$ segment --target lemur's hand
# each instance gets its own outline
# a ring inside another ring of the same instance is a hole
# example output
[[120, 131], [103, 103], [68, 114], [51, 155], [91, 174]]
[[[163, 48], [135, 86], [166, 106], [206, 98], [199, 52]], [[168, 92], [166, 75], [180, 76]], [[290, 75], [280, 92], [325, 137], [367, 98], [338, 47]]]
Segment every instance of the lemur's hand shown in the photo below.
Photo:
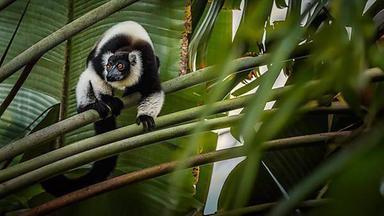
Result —
[[141, 124], [143, 125], [143, 129], [146, 131], [151, 131], [155, 129], [155, 123], [153, 117], [146, 115], [141, 115], [137, 117], [136, 122], [139, 126]]
[[93, 109], [97, 111], [100, 117], [101, 118], [103, 119], [107, 117], [110, 109], [109, 108], [107, 105], [107, 104], [102, 101], [97, 101], [95, 102], [82, 107], [78, 107], [77, 110], [78, 114], [79, 113], [92, 109]]
[[122, 108], [123, 110], [124, 105], [122, 101], [119, 98], [108, 95], [102, 95], [101, 97], [102, 101], [106, 103], [110, 108], [113, 115], [116, 116], [120, 115]]

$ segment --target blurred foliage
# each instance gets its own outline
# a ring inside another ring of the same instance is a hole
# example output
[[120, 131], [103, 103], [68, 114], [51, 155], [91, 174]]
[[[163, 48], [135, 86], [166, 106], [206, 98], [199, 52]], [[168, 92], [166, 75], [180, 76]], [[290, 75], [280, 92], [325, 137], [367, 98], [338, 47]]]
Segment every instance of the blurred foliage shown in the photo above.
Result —
[[[193, 72], [210, 65], [217, 65], [218, 77], [213, 81], [167, 95], [163, 114], [246, 94], [257, 89], [249, 104], [241, 111], [245, 116], [239, 124], [231, 128], [233, 135], [245, 146], [247, 158], [234, 169], [226, 181], [220, 196], [218, 210], [223, 212], [247, 206], [283, 200], [271, 214], [293, 210], [293, 214], [334, 215], [382, 215], [384, 174], [382, 167], [384, 155], [382, 136], [370, 132], [381, 128], [384, 113], [382, 77], [371, 82], [367, 77], [367, 70], [374, 67], [384, 68], [382, 29], [384, 22], [382, 1], [378, 0], [367, 6], [367, 0], [274, 0], [244, 0], [238, 31], [232, 35], [232, 11], [240, 8], [240, 0], [203, 0], [177, 1], [143, 0], [115, 14], [77, 35], [44, 55], [6, 113], [2, 117], [0, 128], [2, 146], [8, 143], [50, 106], [61, 102], [61, 118], [73, 115], [75, 111], [74, 85], [83, 69], [86, 55], [101, 33], [116, 22], [130, 19], [138, 21], [149, 31], [161, 60], [161, 77], [164, 81], [179, 75], [180, 38], [184, 30], [184, 6], [191, 6], [192, 20], [192, 31], [189, 37], [189, 70]], [[206, 201], [212, 165], [196, 167], [194, 173], [189, 170], [143, 182], [87, 200], [65, 209], [58, 214], [119, 215], [123, 214], [146, 215], [184, 215], [198, 211], [202, 212]], [[32, 1], [6, 59], [10, 59], [48, 34], [106, 1], [58, 1], [47, 3]], [[167, 141], [122, 154], [115, 175], [125, 173], [174, 159], [215, 150], [218, 135], [211, 132], [201, 133], [205, 129], [201, 126], [194, 129], [198, 134]], [[352, 131], [351, 137], [314, 143], [308, 142], [308, 146], [264, 152], [260, 145], [269, 140], [288, 137], [345, 130]], [[24, 208], [44, 202], [49, 198], [37, 188], [31, 187], [0, 202], [0, 206], [9, 206], [6, 210]], [[0, 52], [4, 51], [25, 1], [18, 1], [0, 13], [1, 29]], [[267, 71], [260, 75], [261, 68], [250, 68], [234, 73], [231, 61], [243, 56], [269, 55], [269, 62], [262, 66]], [[300, 109], [305, 106], [330, 106], [334, 102], [349, 106], [352, 112], [307, 114]], [[294, 208], [302, 199], [331, 198], [331, 204], [313, 210]], [[94, 135], [90, 126], [70, 133], [65, 139], [68, 143]], [[278, 76], [285, 76], [290, 87], [276, 98], [272, 90]], [[136, 111], [129, 108], [119, 118], [119, 125], [132, 124]], [[24, 109], [13, 110], [13, 106], [27, 100], [32, 111]], [[276, 111], [271, 114], [265, 112], [266, 103], [273, 100]], [[8, 90], [17, 78], [13, 75], [4, 86]], [[209, 107], [200, 118], [213, 118]], [[357, 155], [359, 145], [367, 145], [363, 153]], [[377, 137], [362, 138], [367, 133]], [[74, 172], [87, 171], [85, 167]], [[6, 94], [4, 90], [0, 95], [3, 99]], [[286, 17], [276, 20], [277, 15]], [[26, 113], [20, 117], [16, 117], [22, 112]], [[3, 119], [9, 122], [3, 126]]]

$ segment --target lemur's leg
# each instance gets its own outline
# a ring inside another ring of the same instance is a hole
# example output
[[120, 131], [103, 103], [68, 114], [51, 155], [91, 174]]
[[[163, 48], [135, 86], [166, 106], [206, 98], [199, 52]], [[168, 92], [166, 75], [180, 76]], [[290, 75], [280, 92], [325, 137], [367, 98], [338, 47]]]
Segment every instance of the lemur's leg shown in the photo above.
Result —
[[160, 112], [163, 105], [164, 99], [164, 94], [163, 90], [158, 92], [152, 93], [148, 95], [143, 97], [139, 103], [138, 107], [137, 116], [137, 121], [136, 119], [137, 124], [138, 124], [142, 123], [145, 130], [152, 130], [156, 127], [155, 126], [154, 118], [156, 118]]
[[113, 97], [112, 87], [109, 85], [96, 74], [96, 72], [88, 68], [81, 75], [78, 83], [76, 89], [77, 106], [77, 110], [79, 113], [91, 109], [95, 109], [99, 114], [101, 118], [105, 118], [111, 110], [114, 115], [120, 114], [120, 110], [123, 108], [123, 104], [119, 98]]

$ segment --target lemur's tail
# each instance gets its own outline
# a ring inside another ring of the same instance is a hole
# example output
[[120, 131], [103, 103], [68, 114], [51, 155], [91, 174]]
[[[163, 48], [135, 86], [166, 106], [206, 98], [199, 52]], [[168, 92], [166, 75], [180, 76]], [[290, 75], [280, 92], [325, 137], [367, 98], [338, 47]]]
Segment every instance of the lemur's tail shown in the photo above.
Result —
[[[94, 162], [93, 166], [89, 172], [83, 176], [75, 179], [71, 179], [67, 177], [63, 174], [56, 176], [41, 182], [42, 187], [49, 193], [57, 197], [71, 192], [79, 189], [99, 182], [104, 180], [108, 178], [108, 177], [114, 169], [116, 165], [117, 160], [117, 156], [113, 156], [108, 158], [107, 158]], [[105, 119], [98, 121], [94, 123], [94, 127], [97, 135], [99, 134], [116, 129], [116, 121], [114, 115]]]

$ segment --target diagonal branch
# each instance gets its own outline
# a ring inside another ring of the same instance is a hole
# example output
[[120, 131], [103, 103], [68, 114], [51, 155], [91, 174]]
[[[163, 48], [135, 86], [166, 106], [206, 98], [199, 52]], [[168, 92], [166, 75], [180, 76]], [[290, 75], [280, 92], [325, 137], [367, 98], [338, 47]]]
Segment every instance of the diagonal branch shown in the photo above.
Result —
[[[136, 171], [101, 182], [73, 192], [48, 202], [29, 211], [21, 215], [25, 216], [40, 215], [45, 214], [68, 205], [94, 196], [105, 192], [117, 189], [124, 186], [148, 179], [171, 173], [180, 167], [187, 168], [241, 156], [245, 155], [245, 147], [235, 147], [229, 149], [221, 150], [207, 153], [194, 156], [184, 160], [172, 161], [148, 168]], [[282, 149], [299, 146], [305, 144], [312, 144], [319, 141], [323, 141], [339, 137], [345, 137], [350, 135], [351, 131], [347, 131], [343, 132], [335, 132], [294, 137], [287, 138], [270, 141], [263, 144], [262, 148], [268, 151]]]
[[[0, 182], [4, 181], [33, 170], [62, 159], [100, 146], [113, 142], [137, 135], [142, 133], [142, 126], [138, 126], [137, 124], [133, 124], [118, 129], [94, 136], [71, 144], [39, 156], [30, 160], [22, 162], [4, 170], [0, 170]], [[196, 107], [162, 116], [154, 120], [155, 121], [157, 128], [165, 127], [174, 124], [182, 123], [191, 120], [198, 118], [207, 106], [206, 104], [202, 106]], [[210, 104], [212, 113], [219, 113], [243, 107], [249, 100], [252, 96], [245, 96], [234, 99], [217, 102], [211, 105]], [[348, 107], [339, 107], [347, 111]]]
[[16, 1], [17, 0], [2, 0], [0, 3], [0, 11], [4, 9]]
[[18, 79], [15, 84], [12, 88], [7, 96], [1, 104], [0, 107], [0, 117], [1, 117], [16, 95], [27, 78], [34, 66], [37, 62], [39, 58], [34, 60], [33, 60], [25, 66], [24, 70], [21, 73]]
[[119, 141], [102, 146], [64, 159], [47, 165], [39, 169], [32, 171], [0, 184], [0, 197], [4, 197], [14, 191], [23, 187], [40, 181], [43, 179], [65, 171], [88, 163], [97, 160], [121, 153], [129, 150], [169, 139], [187, 135], [193, 132], [197, 125], [203, 124], [207, 131], [210, 130], [228, 127], [234, 124], [240, 120], [241, 115], [236, 116], [224, 117], [208, 120], [204, 120], [201, 122], [196, 122], [185, 124], [140, 135]]
[[[142, 131], [142, 126], [134, 124], [122, 128], [88, 138], [71, 144], [47, 153], [27, 161], [22, 162], [6, 169], [0, 171], [0, 183], [10, 179], [33, 170], [44, 166], [64, 158], [116, 141], [131, 137], [140, 134]], [[155, 120], [158, 128], [164, 127], [184, 122], [198, 118], [207, 106], [210, 106], [212, 113], [218, 113], [244, 107], [252, 97], [252, 95], [245, 96], [233, 99], [217, 102], [211, 105], [205, 105], [184, 110], [163, 116], [161, 116]], [[307, 111], [311, 113], [346, 113], [351, 111], [349, 107], [335, 103], [329, 107], [321, 107], [308, 109]], [[267, 113], [271, 113], [275, 110], [270, 111], [264, 111]]]
[[[0, 149], [0, 162], [13, 157], [24, 152], [25, 151], [43, 144], [56, 137], [96, 121], [100, 119], [98, 113], [94, 110], [89, 110], [84, 112], [63, 120], [50, 126], [35, 132], [25, 137], [7, 145]], [[166, 82], [162, 83], [162, 87], [165, 93], [170, 93], [207, 81], [214, 79], [217, 75], [214, 65], [189, 74], [175, 78]], [[269, 57], [268, 54], [256, 57], [249, 57], [237, 59], [233, 61], [235, 68], [234, 73], [237, 71], [262, 65], [266, 63]], [[137, 103], [140, 96], [136, 93], [124, 99], [125, 108], [131, 106]]]
[[[10, 40], [7, 45], [2, 56], [1, 55], [0, 63], [0, 67], [1, 67], [9, 50], [16, 35], [23, 19], [25, 15], [27, 10], [30, 3], [30, 0], [26, 3], [26, 4], [24, 8], [23, 12], [22, 12], [15, 29], [10, 39]], [[1, 4], [0, 6], [0, 12], [1, 10]], [[38, 56], [37, 60], [39, 58]]]
[[186, 168], [196, 166], [213, 162], [227, 159], [244, 155], [243, 147], [236, 147], [229, 149], [216, 151], [195, 156], [185, 160], [175, 161], [159, 164], [159, 165], [144, 169], [133, 172], [107, 180], [97, 184], [75, 191], [36, 207], [20, 216], [27, 216], [44, 215], [55, 210], [63, 207], [75, 202], [77, 202], [98, 194], [117, 189], [123, 186], [131, 184], [148, 179], [164, 175], [169, 173], [180, 167], [184, 167]]
[[0, 83], [10, 76], [18, 70], [32, 60], [42, 55], [51, 49], [90, 26], [114, 13], [127, 6], [134, 3], [139, 0], [113, 0], [106, 3], [87, 13], [56, 31], [38, 42], [14, 58], [4, 66], [0, 68]]

